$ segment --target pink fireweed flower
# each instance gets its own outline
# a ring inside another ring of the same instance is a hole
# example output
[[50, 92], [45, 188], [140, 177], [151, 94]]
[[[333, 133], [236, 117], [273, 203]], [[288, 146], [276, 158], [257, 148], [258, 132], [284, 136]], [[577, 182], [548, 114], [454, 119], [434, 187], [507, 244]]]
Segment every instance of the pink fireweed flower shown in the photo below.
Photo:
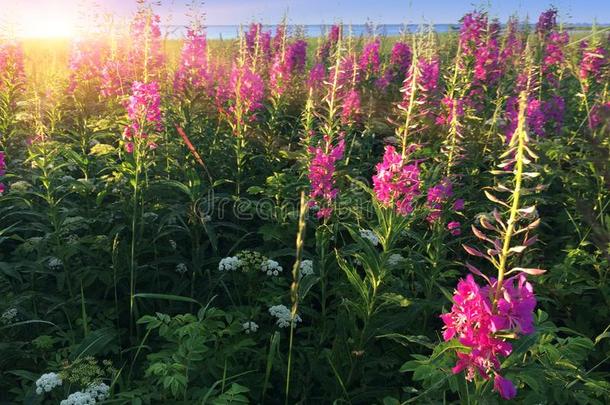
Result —
[[579, 72], [580, 78], [586, 81], [591, 80], [597, 80], [602, 76], [604, 68], [608, 63], [608, 56], [606, 51], [602, 46], [591, 49], [583, 49], [582, 59], [581, 59]]
[[471, 55], [478, 48], [482, 46], [487, 32], [488, 22], [488, 18], [486, 13], [472, 12], [473, 13], [468, 13], [462, 17], [459, 38], [460, 44], [463, 51], [466, 55]]
[[534, 320], [533, 313], [536, 303], [532, 285], [528, 282], [525, 275], [521, 274], [520, 275], [509, 279], [503, 285], [504, 292], [497, 302], [497, 313], [494, 317], [494, 328], [501, 330], [512, 330], [518, 333], [525, 334], [530, 334], [534, 332]]
[[605, 123], [610, 123], [610, 101], [603, 104], [597, 104], [592, 107], [589, 117], [589, 125], [592, 130], [594, 130], [600, 127]]
[[375, 85], [378, 89], [382, 91], [386, 89], [390, 84], [392, 80], [393, 76], [391, 71], [390, 69], [386, 69], [384, 73], [379, 77], [375, 80]]
[[518, 124], [518, 98], [514, 96], [508, 99], [506, 103], [505, 119], [506, 123], [505, 128], [505, 133], [506, 143], [509, 143], [513, 136]]
[[541, 13], [539, 17], [538, 21], [536, 25], [536, 31], [540, 36], [545, 37], [557, 26], [557, 16], [558, 10], [553, 7]]
[[415, 106], [417, 106], [419, 114], [423, 116], [433, 116], [433, 108], [437, 106], [438, 100], [438, 84], [440, 68], [439, 59], [435, 58], [428, 60], [424, 58], [420, 58], [416, 66], [414, 65], [411, 66], [403, 83], [403, 87], [401, 90], [403, 93], [403, 99], [399, 104], [399, 108], [406, 110], [409, 106], [413, 89], [411, 85], [413, 75], [417, 69]]
[[67, 90], [68, 94], [73, 94], [79, 86], [84, 84], [91, 85], [95, 88], [102, 78], [102, 70], [108, 56], [109, 51], [109, 47], [104, 41], [96, 40], [90, 40], [86, 41], [79, 41], [74, 43], [71, 51], [69, 65], [70, 74], [69, 79], [69, 84]]
[[252, 61], [257, 56], [266, 61], [271, 55], [271, 31], [263, 31], [262, 23], [253, 23], [249, 26], [249, 30], [245, 34], [246, 48]]
[[500, 51], [498, 41], [494, 38], [490, 38], [484, 45], [477, 48], [475, 52], [474, 77], [479, 82], [486, 85], [490, 85], [496, 83], [499, 79], [502, 73], [500, 59]]
[[429, 188], [427, 194], [426, 206], [430, 211], [427, 217], [428, 222], [433, 223], [440, 219], [443, 206], [446, 202], [453, 194], [451, 181], [447, 178], [444, 178], [441, 182]]
[[564, 55], [563, 48], [567, 44], [569, 40], [569, 36], [567, 32], [554, 32], [556, 31], [550, 33], [546, 45], [544, 53], [543, 64], [543, 69], [549, 70], [552, 67], [561, 65], [564, 61], [565, 57]]
[[358, 121], [359, 116], [361, 112], [361, 103], [360, 96], [357, 90], [352, 88], [344, 97], [342, 101], [341, 112], [341, 120], [343, 124]]
[[513, 383], [509, 380], [496, 373], [494, 380], [494, 390], [500, 394], [503, 399], [508, 400], [512, 399], [516, 396], [517, 392], [516, 388]]
[[208, 77], [209, 85], [207, 88], [207, 96], [214, 100], [216, 106], [219, 111], [224, 111], [225, 105], [231, 97], [231, 90], [229, 85], [231, 68], [217, 59], [208, 61]]
[[[241, 109], [241, 113], [245, 116], [249, 116], [250, 121], [254, 118], [253, 114], [263, 106], [262, 102], [264, 98], [264, 83], [261, 77], [245, 65], [241, 67], [234, 65], [232, 69], [229, 81], [229, 87], [232, 100], [236, 104], [240, 103]], [[235, 105], [229, 109], [235, 111]]]
[[332, 25], [328, 33], [327, 37], [323, 44], [318, 48], [317, 56], [318, 62], [323, 63], [327, 60], [330, 55], [332, 49], [337, 43], [341, 37], [342, 27], [339, 25]]
[[358, 65], [357, 60], [355, 55], [347, 55], [341, 59], [337, 72], [335, 72], [335, 67], [331, 68], [330, 73], [330, 77], [334, 79], [337, 74], [337, 86], [345, 91], [349, 87], [357, 84], [360, 80], [360, 71]]
[[124, 94], [124, 80], [128, 78], [130, 74], [127, 68], [129, 66], [120, 60], [107, 60], [101, 70], [101, 90], [100, 92], [103, 97], [109, 98], [115, 96]]
[[281, 53], [283, 45], [286, 41], [286, 25], [287, 24], [283, 23], [276, 27], [276, 31], [274, 37], [273, 35], [272, 44], [272, 49], [275, 54]]
[[334, 24], [336, 25], [332, 25], [328, 34], [328, 41], [334, 44], [338, 42], [341, 37], [342, 31], [341, 33], [342, 30], [340, 25]]
[[391, 52], [389, 64], [382, 75], [376, 80], [375, 84], [380, 90], [384, 90], [390, 83], [396, 80], [402, 81], [408, 73], [412, 60], [412, 54], [410, 46], [403, 42], [396, 42], [393, 47]]
[[481, 332], [486, 333], [491, 326], [491, 304], [488, 297], [483, 294], [480, 287], [476, 282], [471, 274], [468, 274], [466, 278], [459, 281], [453, 297], [453, 304], [451, 312], [441, 315], [441, 318], [445, 325], [443, 333], [444, 340], [449, 341], [456, 336], [460, 341], [464, 340], [471, 341]]
[[15, 83], [25, 82], [24, 55], [21, 43], [15, 42], [7, 42], [5, 43], [0, 43], [0, 88], [2, 87], [5, 80]]
[[524, 50], [524, 47], [518, 27], [519, 22], [515, 17], [510, 17], [507, 25], [506, 32], [500, 58], [502, 63], [515, 63]]
[[[562, 97], [554, 96], [545, 102], [532, 98], [528, 99], [528, 103], [526, 109], [526, 123], [529, 135], [546, 136], [546, 127], [552, 128], [556, 130], [562, 126], [565, 104]], [[516, 130], [518, 118], [518, 97], [511, 97], [507, 100], [506, 113], [506, 124], [505, 129], [506, 141], [509, 142]]]
[[306, 51], [306, 42], [302, 40], [297, 41], [288, 45], [284, 54], [278, 52], [274, 57], [270, 68], [269, 77], [269, 82], [271, 93], [277, 96], [281, 96], [288, 88], [292, 77], [297, 74], [302, 73], [305, 67]]
[[287, 68], [291, 73], [299, 73], [304, 71], [306, 64], [307, 43], [305, 40], [299, 39], [293, 43], [289, 44], [287, 48], [285, 57]]
[[439, 125], [450, 125], [454, 118], [461, 118], [464, 114], [464, 101], [460, 99], [453, 99], [448, 97], [444, 97], [441, 101], [443, 107], [443, 111], [436, 119], [436, 123]]
[[157, 131], [161, 131], [163, 129], [161, 112], [160, 108], [161, 100], [158, 83], [154, 82], [148, 83], [134, 82], [132, 86], [132, 92], [127, 107], [128, 116], [132, 122], [149, 125]]
[[375, 40], [366, 44], [363, 49], [358, 61], [358, 66], [359, 70], [363, 72], [367, 77], [369, 77], [378, 73], [380, 69], [380, 47], [381, 43], [379, 39], [375, 39]]
[[568, 44], [569, 36], [567, 32], [560, 32], [553, 31], [548, 35], [543, 53], [543, 59], [541, 65], [541, 70], [548, 83], [553, 87], [558, 87], [559, 85], [557, 77], [558, 75], [557, 71], [561, 69], [565, 60], [564, 47]]
[[179, 65], [174, 78], [174, 89], [179, 92], [184, 91], [186, 87], [201, 88], [205, 86], [208, 80], [207, 43], [205, 33], [201, 31], [197, 31], [193, 29], [189, 29], [181, 53]]
[[[0, 151], [0, 177], [3, 177], [6, 173], [6, 168], [5, 153], [2, 151]], [[4, 193], [5, 189], [5, 185], [4, 184], [0, 182], [0, 195]]]
[[421, 78], [420, 84], [422, 89], [425, 93], [431, 93], [437, 90], [438, 84], [439, 75], [440, 67], [440, 63], [438, 58], [434, 58], [429, 60], [421, 59], [419, 63]]
[[314, 65], [311, 69], [309, 73], [309, 77], [307, 81], [307, 86], [315, 90], [319, 89], [322, 85], [326, 77], [326, 69], [324, 65], [320, 63]]
[[130, 37], [132, 40], [129, 56], [129, 63], [131, 68], [134, 72], [133, 79], [143, 78], [147, 81], [161, 78], [165, 61], [163, 49], [159, 15], [154, 14], [151, 8], [147, 7], [143, 7], [138, 10], [130, 26]]
[[5, 156], [5, 152], [1, 151], [0, 152], [0, 177], [5, 175], [6, 173], [6, 165]]
[[552, 95], [549, 99], [544, 102], [542, 106], [542, 114], [544, 118], [545, 123], [548, 129], [545, 133], [546, 134], [559, 132], [563, 126], [565, 111], [565, 102], [562, 96], [556, 95]]
[[[158, 83], [154, 82], [148, 83], [144, 83], [135, 81], [132, 86], [132, 93], [129, 99], [126, 107], [128, 116], [130, 123], [124, 130], [123, 137], [126, 142], [126, 149], [128, 153], [133, 152], [135, 139], [147, 139], [151, 132], [158, 132], [163, 130], [162, 116], [160, 107], [161, 101]], [[152, 150], [157, 146], [153, 142], [149, 141], [148, 145]]]
[[345, 148], [345, 141], [341, 137], [335, 146], [333, 146], [329, 137], [325, 135], [323, 144], [316, 147], [310, 147], [308, 150], [312, 156], [309, 167], [308, 177], [311, 187], [309, 198], [310, 198], [309, 206], [318, 207], [317, 218], [323, 218], [328, 219], [331, 215], [333, 211], [332, 205], [338, 194], [338, 190], [335, 186], [335, 178], [336, 164], [343, 156]]
[[459, 198], [460, 199], [456, 199], [453, 205], [453, 210], [459, 212], [463, 210], [465, 206], [465, 203], [463, 199]]
[[281, 54], [279, 54], [274, 57], [274, 61], [271, 66], [269, 76], [269, 86], [272, 94], [276, 96], [280, 96], [284, 93], [288, 86], [290, 79], [290, 72], [289, 67], [281, 57]]
[[457, 338], [461, 344], [469, 348], [470, 352], [457, 352], [458, 361], [452, 371], [456, 374], [464, 370], [467, 381], [472, 381], [477, 375], [486, 380], [494, 375], [494, 388], [505, 400], [516, 396], [516, 390], [513, 383], [497, 374], [501, 367], [499, 356], [506, 357], [512, 352], [512, 346], [502, 338], [497, 337], [496, 333], [502, 331], [513, 333], [517, 336], [533, 333], [533, 313], [536, 303], [532, 287], [523, 274], [507, 279], [500, 290], [499, 298], [495, 301], [494, 295], [497, 289], [496, 281], [492, 279], [489, 285], [480, 288], [472, 275], [468, 274], [465, 279], [459, 280], [453, 299], [451, 311], [440, 316], [445, 325], [443, 335], [445, 341]]
[[544, 136], [545, 133], [544, 128], [546, 122], [546, 118], [543, 112], [542, 105], [543, 107], [542, 101], [535, 99], [531, 99], [528, 103], [526, 111], [526, 119], [528, 127], [531, 133], [535, 134], [539, 136]]
[[408, 70], [411, 65], [412, 58], [412, 54], [411, 49], [409, 45], [403, 42], [396, 42], [393, 47], [391, 52], [390, 61], [390, 66], [394, 77], [403, 77], [407, 74]]
[[384, 207], [394, 208], [400, 215], [407, 215], [413, 211], [413, 201], [420, 193], [420, 170], [417, 162], [409, 163], [397, 152], [393, 146], [387, 145], [385, 150], [382, 162], [376, 164], [376, 173], [373, 177], [374, 191], [377, 199]]
[[461, 228], [460, 230], [461, 225], [460, 222], [456, 221], [452, 221], [447, 224], [447, 228], [453, 236], [459, 236], [461, 233]]

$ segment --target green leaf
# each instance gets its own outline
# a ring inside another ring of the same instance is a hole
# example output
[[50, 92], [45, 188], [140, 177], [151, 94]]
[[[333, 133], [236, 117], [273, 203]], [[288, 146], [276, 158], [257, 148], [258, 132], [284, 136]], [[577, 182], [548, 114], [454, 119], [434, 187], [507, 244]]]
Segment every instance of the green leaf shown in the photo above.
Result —
[[431, 342], [428, 337], [421, 335], [418, 336], [404, 335], [397, 333], [392, 333], [390, 334], [386, 334], [377, 336], [377, 338], [387, 338], [395, 341], [405, 346], [409, 346], [408, 342], [409, 343], [415, 343], [426, 347], [433, 350], [436, 345]]
[[26, 325], [31, 324], [39, 323], [43, 324], [47, 324], [58, 328], [59, 327], [55, 324], [51, 322], [42, 320], [28, 320], [26, 321], [22, 321], [13, 323], [0, 327], [0, 330], [11, 328], [13, 327]]
[[165, 300], [177, 301], [195, 303], [201, 306], [203, 305], [200, 302], [192, 298], [188, 297], [181, 296], [169, 294], [153, 293], [138, 293], [134, 295], [134, 299], [135, 298], [158, 299]]
[[70, 358], [73, 361], [81, 357], [92, 356], [102, 353], [113, 340], [117, 339], [116, 329], [108, 327], [106, 328], [99, 329], [90, 333], [83, 339], [78, 347], [71, 353]]

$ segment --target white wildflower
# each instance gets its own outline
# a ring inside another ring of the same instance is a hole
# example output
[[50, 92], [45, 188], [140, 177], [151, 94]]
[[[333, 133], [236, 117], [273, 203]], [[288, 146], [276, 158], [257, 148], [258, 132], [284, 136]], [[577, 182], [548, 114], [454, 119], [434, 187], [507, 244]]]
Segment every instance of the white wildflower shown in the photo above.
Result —
[[60, 405], [92, 405], [96, 403], [96, 400], [90, 393], [86, 392], [76, 391], [68, 396], [68, 397], [60, 402]]
[[5, 311], [4, 311], [0, 317], [0, 323], [5, 324], [9, 324], [13, 322], [17, 316], [18, 312], [16, 308], [10, 308]]
[[283, 270], [283, 269], [276, 260], [268, 259], [261, 264], [261, 271], [265, 272], [268, 276], [278, 276]]
[[376, 247], [379, 243], [379, 239], [376, 234], [372, 231], [367, 229], [361, 229], [360, 232], [360, 236], [365, 239], [369, 240]]
[[314, 273], [313, 266], [313, 261], [311, 260], [302, 260], [300, 264], [300, 277], [302, 277], [315, 274]]
[[177, 273], [182, 274], [186, 273], [188, 271], [188, 267], [184, 263], [180, 263], [176, 266], [175, 270]]
[[169, 242], [170, 245], [173, 250], [176, 250], [177, 248], [177, 244], [174, 240], [170, 239]]
[[396, 266], [400, 264], [401, 262], [405, 260], [405, 259], [402, 255], [395, 253], [389, 256], [387, 262], [389, 266]]
[[51, 257], [48, 261], [48, 267], [52, 270], [60, 270], [63, 265], [63, 263], [59, 258], [55, 257]]
[[224, 258], [220, 261], [218, 269], [220, 270], [218, 271], [235, 271], [240, 267], [241, 263], [241, 261], [235, 256], [231, 256], [233, 257], [228, 257]]
[[16, 181], [10, 185], [10, 189], [13, 191], [20, 192], [25, 192], [29, 190], [32, 187], [31, 184], [26, 181]]
[[242, 324], [243, 330], [244, 330], [246, 334], [254, 333], [259, 329], [259, 325], [252, 321], [249, 321]]
[[36, 392], [39, 396], [44, 392], [50, 392], [54, 387], [61, 386], [63, 382], [61, 378], [57, 373], [51, 372], [52, 373], [47, 373], [40, 376], [36, 383]]
[[[292, 315], [290, 310], [286, 306], [282, 305], [277, 305], [269, 308], [269, 312], [273, 317], [277, 318], [276, 323], [278, 327], [283, 328], [289, 327], [291, 323]], [[295, 323], [303, 321], [298, 314], [295, 314], [294, 319]]]
[[109, 395], [110, 388], [107, 384], [103, 383], [91, 385], [85, 390], [85, 393], [88, 393], [94, 400], [98, 401], [102, 401], [106, 399]]

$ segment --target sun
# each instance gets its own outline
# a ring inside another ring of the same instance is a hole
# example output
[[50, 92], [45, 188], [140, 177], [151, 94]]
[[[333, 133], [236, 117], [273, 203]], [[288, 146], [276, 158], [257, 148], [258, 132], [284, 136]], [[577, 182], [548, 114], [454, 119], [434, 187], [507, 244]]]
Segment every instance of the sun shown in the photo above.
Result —
[[20, 6], [15, 10], [14, 17], [14, 27], [18, 36], [25, 38], [68, 38], [72, 37], [76, 34], [78, 22], [77, 13], [72, 2], [58, 0], [56, 1], [51, 1], [31, 2], [33, 1], [15, 2]]
[[21, 33], [22, 37], [35, 38], [68, 38], [74, 36], [76, 30], [75, 21], [61, 16], [56, 16], [49, 18], [45, 17], [32, 19], [22, 26]]

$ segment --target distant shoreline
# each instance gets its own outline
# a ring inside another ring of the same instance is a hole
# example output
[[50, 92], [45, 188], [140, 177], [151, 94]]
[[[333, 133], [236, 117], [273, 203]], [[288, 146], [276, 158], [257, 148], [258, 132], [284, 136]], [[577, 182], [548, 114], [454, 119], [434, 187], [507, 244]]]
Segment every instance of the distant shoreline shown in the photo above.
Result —
[[[422, 27], [432, 26], [435, 32], [440, 33], [454, 32], [459, 30], [460, 23], [446, 23], [444, 24], [380, 24], [376, 25], [372, 24], [344, 24], [345, 30], [351, 30], [352, 35], [356, 37], [374, 33], [374, 34], [384, 36], [399, 36], [406, 32], [411, 33], [416, 32]], [[248, 29], [248, 24], [240, 25], [206, 25], [207, 37], [210, 39], [234, 39], [238, 37], [240, 30], [244, 31]], [[316, 38], [324, 35], [332, 25], [330, 24], [307, 24], [303, 25], [295, 24], [287, 24], [288, 32], [298, 32], [309, 38]], [[187, 27], [175, 25], [167, 25], [162, 28], [169, 31], [172, 38], [179, 38], [184, 35]], [[593, 24], [581, 23], [576, 23], [572, 24], [566, 24], [562, 27], [568, 31], [588, 31], [593, 28]], [[278, 26], [277, 24], [267, 25], [263, 24], [263, 29], [274, 32]], [[604, 24], [596, 24], [595, 26], [599, 28], [605, 28], [610, 27], [610, 23]], [[535, 24], [528, 24], [531, 29], [535, 28]], [[507, 25], [501, 24], [502, 28]]]
[[[344, 24], [344, 29], [356, 38], [373, 34], [385, 37], [399, 37], [407, 31], [411, 33], [417, 32], [422, 27], [427, 27], [431, 25], [419, 24], [381, 24], [377, 25], [365, 24]], [[248, 30], [248, 24], [241, 25], [206, 25], [207, 38], [212, 41], [219, 40], [232, 40], [238, 38], [239, 32]], [[332, 24], [311, 24], [305, 25], [287, 24], [287, 32], [292, 33], [297, 33], [309, 39], [314, 39], [326, 35]], [[161, 27], [169, 40], [180, 40], [186, 36], [187, 27], [180, 25], [166, 25]], [[563, 29], [571, 33], [588, 32], [593, 28], [593, 24], [579, 23], [577, 24], [564, 24]], [[460, 25], [456, 24], [431, 24], [435, 33], [442, 34], [459, 31]], [[61, 37], [49, 38], [21, 37], [20, 40], [34, 40], [45, 39], [54, 40], [71, 39]], [[278, 26], [277, 24], [269, 25], [263, 25], [263, 31], [270, 31], [274, 34]], [[606, 29], [610, 27], [610, 23], [594, 25], [599, 29]], [[536, 24], [529, 24], [529, 28], [533, 30]], [[501, 24], [502, 29], [507, 24]]]

